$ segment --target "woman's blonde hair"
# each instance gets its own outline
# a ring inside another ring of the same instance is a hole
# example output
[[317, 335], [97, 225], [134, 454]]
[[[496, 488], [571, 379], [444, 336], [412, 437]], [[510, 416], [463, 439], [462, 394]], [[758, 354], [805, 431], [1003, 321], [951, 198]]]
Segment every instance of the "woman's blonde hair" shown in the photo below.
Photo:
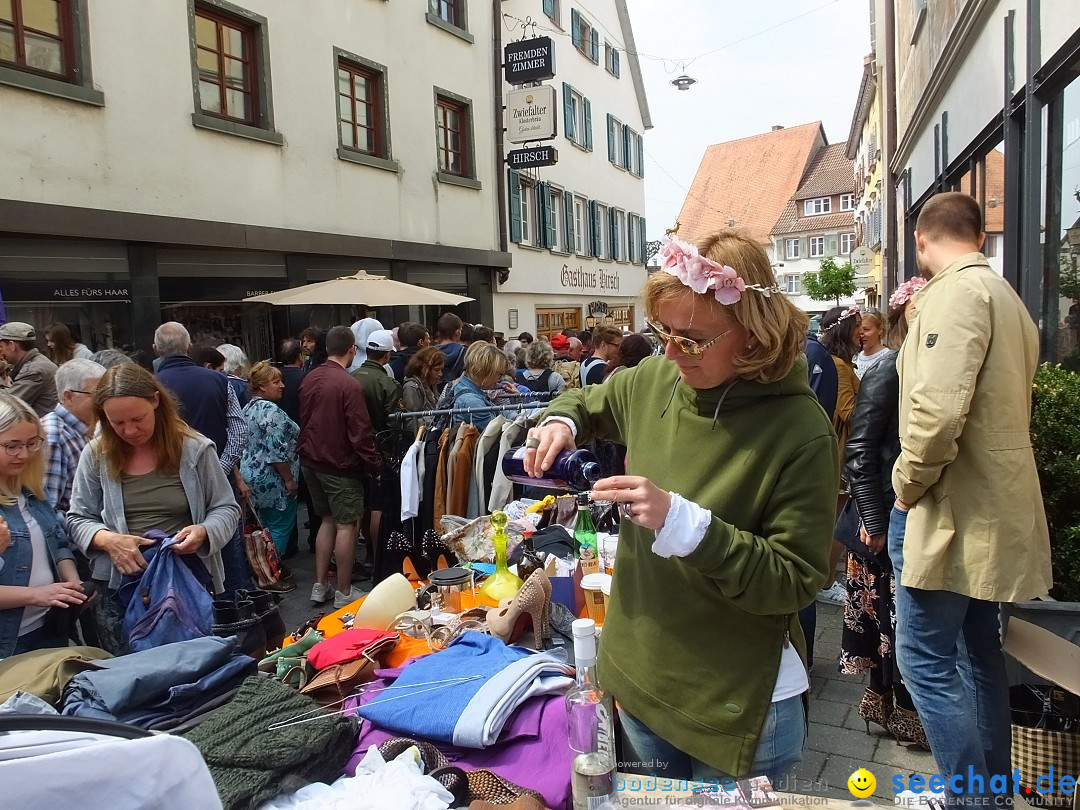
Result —
[[[17, 476], [0, 476], [0, 506], [10, 506], [14, 504], [24, 488], [30, 491], [40, 500], [44, 500], [45, 448], [43, 446], [30, 456], [29, 462]], [[41, 423], [35, 412], [22, 400], [9, 394], [0, 393], [0, 435], [21, 423], [34, 424], [41, 436]]]
[[271, 384], [282, 378], [281, 371], [266, 361], [260, 361], [251, 367], [248, 378], [249, 388], [252, 393], [257, 393], [260, 388], [266, 385]]
[[155, 411], [155, 428], [151, 441], [156, 459], [156, 471], [172, 475], [179, 471], [184, 441], [187, 436], [195, 434], [179, 415], [179, 408], [174, 397], [150, 372], [135, 364], [122, 364], [109, 369], [101, 379], [94, 393], [94, 412], [101, 431], [96, 453], [105, 457], [109, 473], [116, 481], [121, 479], [132, 447], [115, 432], [104, 410], [104, 406], [111, 398], [134, 397], [153, 402], [156, 396], [158, 405]]
[[[706, 307], [724, 311], [757, 339], [733, 358], [733, 368], [740, 378], [766, 383], [779, 381], [789, 374], [802, 351], [809, 322], [808, 316], [779, 291], [767, 296], [755, 290], [745, 290], [738, 302], [727, 306], [717, 302], [711, 290], [699, 295], [682, 283], [677, 277], [662, 271], [649, 276], [643, 292], [647, 317], [659, 321], [659, 310], [664, 304], [693, 297]], [[777, 284], [768, 256], [758, 243], [745, 234], [730, 230], [722, 230], [698, 241], [697, 247], [701, 255], [719, 263], [734, 268], [747, 285], [755, 284], [770, 288]]]
[[465, 376], [483, 388], [491, 387], [507, 369], [509, 365], [509, 361], [503, 352], [494, 344], [480, 341], [472, 343], [465, 352], [464, 360]]

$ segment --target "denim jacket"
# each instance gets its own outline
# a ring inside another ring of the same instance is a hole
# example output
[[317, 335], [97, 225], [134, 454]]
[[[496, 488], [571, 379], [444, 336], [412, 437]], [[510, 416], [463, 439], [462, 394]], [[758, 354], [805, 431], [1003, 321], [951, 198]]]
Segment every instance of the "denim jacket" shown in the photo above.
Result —
[[[3, 566], [0, 570], [0, 586], [28, 586], [33, 555], [29, 531], [19, 506], [14, 504], [10, 506], [0, 506], [0, 515], [8, 525], [11, 536], [11, 545], [2, 555]], [[59, 579], [55, 568], [61, 560], [74, 560], [66, 530], [58, 520], [55, 512], [49, 504], [38, 499], [28, 491], [24, 491], [29, 511], [36, 521], [44, 534], [54, 578]], [[24, 608], [0, 609], [0, 659], [11, 655], [17, 642]]]

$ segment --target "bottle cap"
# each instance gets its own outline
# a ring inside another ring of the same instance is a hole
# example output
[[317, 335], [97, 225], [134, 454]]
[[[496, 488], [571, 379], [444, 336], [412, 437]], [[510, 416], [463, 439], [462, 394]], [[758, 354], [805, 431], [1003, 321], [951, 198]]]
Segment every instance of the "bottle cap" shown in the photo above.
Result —
[[596, 625], [592, 619], [577, 619], [572, 622], [572, 633], [574, 645], [575, 662], [589, 666], [594, 665], [596, 658]]
[[576, 496], [576, 501], [578, 506], [589, 506], [590, 502], [590, 497], [588, 492], [579, 492]]

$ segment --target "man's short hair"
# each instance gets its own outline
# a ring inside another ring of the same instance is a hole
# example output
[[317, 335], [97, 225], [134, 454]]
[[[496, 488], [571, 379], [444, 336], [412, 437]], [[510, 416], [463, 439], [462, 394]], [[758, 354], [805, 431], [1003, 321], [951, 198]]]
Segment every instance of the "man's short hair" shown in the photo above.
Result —
[[188, 354], [191, 347], [191, 339], [188, 330], [180, 323], [173, 321], [164, 323], [157, 328], [154, 335], [154, 346], [157, 353], [161, 358]]
[[223, 353], [216, 348], [211, 346], [196, 346], [191, 348], [190, 353], [191, 358], [198, 366], [207, 366], [212, 369], [216, 370], [224, 367], [226, 359]]
[[978, 203], [972, 196], [959, 192], [945, 192], [933, 196], [924, 204], [916, 222], [916, 231], [931, 241], [946, 238], [975, 243], [979, 241], [984, 230], [983, 215]]
[[428, 337], [429, 333], [427, 328], [422, 324], [414, 322], [405, 322], [398, 327], [398, 339], [402, 346], [406, 348], [414, 348], [419, 346], [421, 342]]
[[281, 342], [279, 349], [278, 359], [281, 364], [286, 365], [291, 365], [297, 362], [301, 358], [302, 349], [300, 341], [293, 338], [287, 338]]
[[462, 327], [463, 323], [461, 318], [453, 312], [446, 312], [438, 320], [436, 329], [437, 335], [440, 340], [452, 340]]
[[491, 328], [481, 325], [476, 325], [473, 329], [473, 335], [472, 337], [474, 342], [485, 342], [495, 344], [494, 332]]
[[583, 344], [592, 342], [593, 337], [592, 332], [588, 330], [585, 330], [578, 333], [577, 336], [578, 338]]
[[461, 342], [467, 344], [475, 343], [474, 326], [468, 323], [463, 323], [461, 329]]
[[58, 399], [62, 401], [65, 393], [72, 390], [85, 390], [86, 384], [90, 381], [99, 379], [107, 372], [105, 367], [88, 359], [76, 358], [60, 365], [54, 375], [57, 394]]
[[132, 358], [119, 349], [113, 348], [100, 350], [92, 354], [89, 359], [107, 369], [117, 365], [136, 362]]
[[350, 327], [341, 325], [330, 328], [326, 337], [326, 349], [328, 357], [335, 357], [339, 358], [347, 355], [351, 347], [355, 345], [355, 336]]

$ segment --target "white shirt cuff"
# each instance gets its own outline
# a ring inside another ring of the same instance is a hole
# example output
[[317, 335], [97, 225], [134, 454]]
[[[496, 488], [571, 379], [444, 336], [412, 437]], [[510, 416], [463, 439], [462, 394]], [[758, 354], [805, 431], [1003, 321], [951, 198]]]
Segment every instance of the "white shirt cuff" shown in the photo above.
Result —
[[569, 417], [556, 416], [552, 416], [543, 420], [539, 425], [542, 426], [550, 422], [559, 422], [566, 425], [571, 429], [573, 437], [576, 439], [577, 435], [577, 429], [575, 423]]
[[652, 546], [652, 552], [664, 558], [677, 557], [684, 557], [695, 551], [704, 538], [711, 523], [712, 515], [708, 510], [674, 492], [670, 492], [671, 504], [663, 526], [656, 533], [656, 539]]

